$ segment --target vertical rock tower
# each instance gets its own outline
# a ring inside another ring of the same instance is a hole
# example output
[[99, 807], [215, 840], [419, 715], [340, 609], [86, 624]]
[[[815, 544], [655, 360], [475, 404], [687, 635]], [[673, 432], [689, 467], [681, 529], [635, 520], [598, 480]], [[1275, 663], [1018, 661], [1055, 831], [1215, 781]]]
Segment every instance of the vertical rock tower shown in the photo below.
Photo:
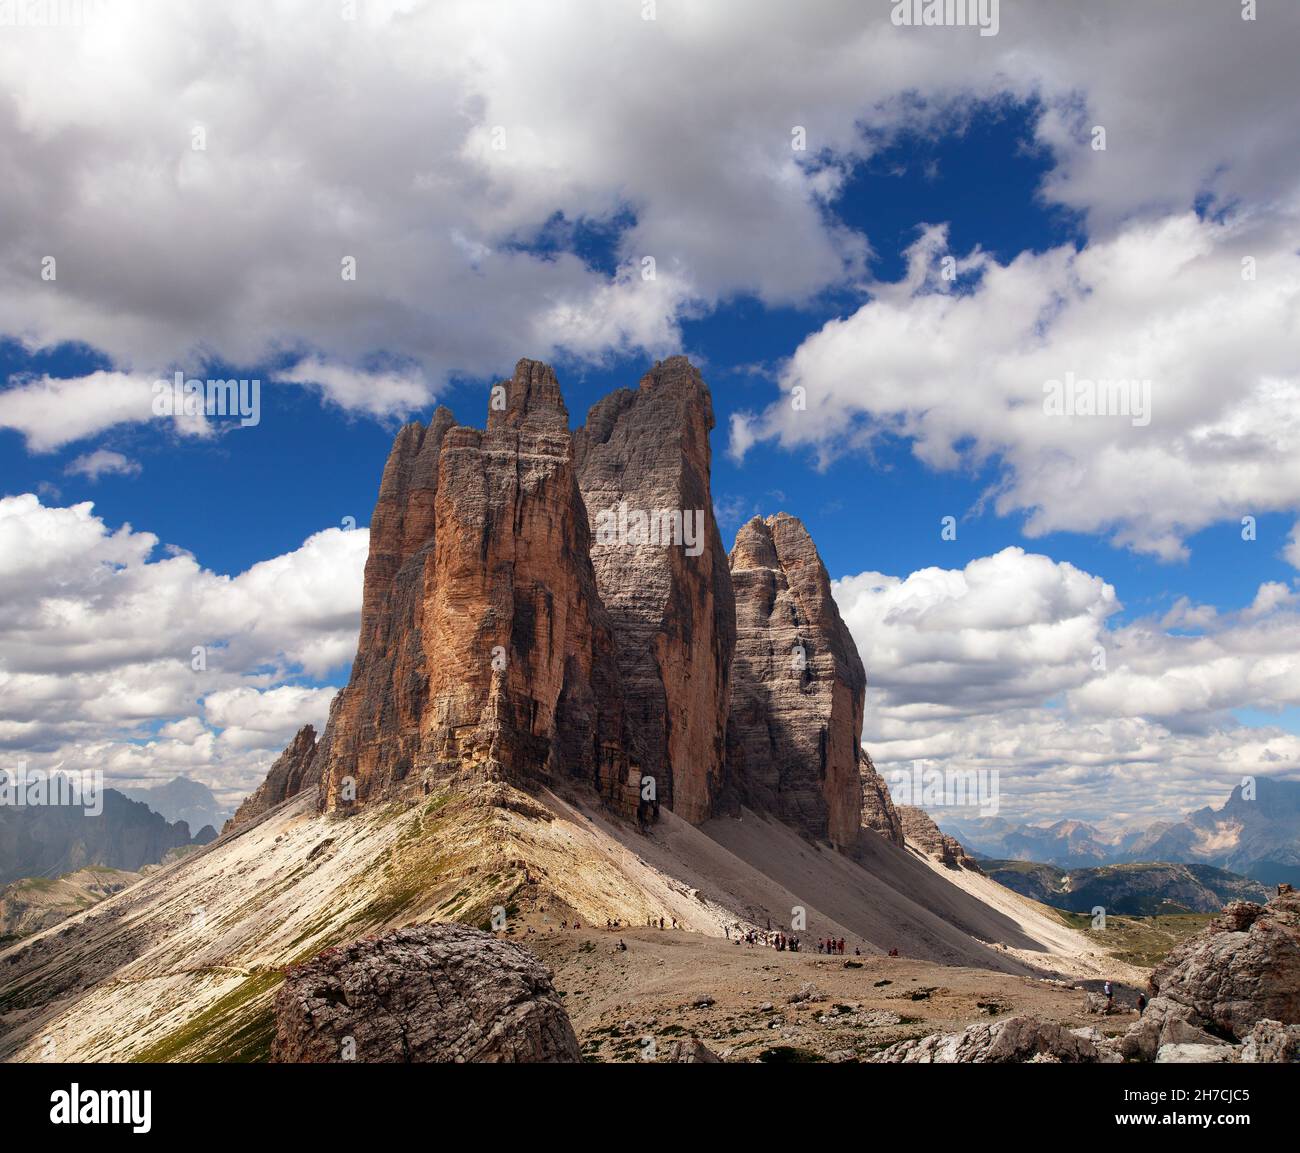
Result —
[[[749, 521], [726, 556], [715, 519], [710, 484], [713, 408], [707, 385], [683, 356], [657, 363], [635, 390], [621, 389], [591, 408], [586, 426], [574, 433], [553, 370], [537, 361], [520, 360], [511, 379], [493, 387], [486, 429], [458, 426], [446, 408], [399, 431], [386, 465], [371, 525], [358, 648], [349, 683], [337, 696], [319, 744], [305, 728], [241, 814], [259, 811], [320, 779], [322, 806], [330, 809], [423, 791], [460, 773], [527, 784], [569, 776], [589, 782], [616, 812], [646, 818], [665, 806], [692, 823], [704, 822], [737, 799], [841, 848], [851, 846], [864, 824], [900, 844], [901, 819], [860, 744], [866, 677], [856, 649], [831, 595], [828, 574], [804, 525], [786, 514]], [[642, 791], [646, 776], [655, 779], [653, 800]]]
[[619, 812], [638, 808], [640, 769], [626, 717], [613, 631], [596, 587], [586, 514], [577, 484], [568, 416], [553, 371], [543, 364], [521, 359], [511, 380], [494, 387], [486, 431], [458, 426], [440, 409], [428, 429], [412, 424], [400, 432], [387, 464], [374, 517], [358, 653], [349, 685], [336, 698], [322, 743], [323, 803], [330, 808], [347, 801], [350, 783], [358, 801], [387, 796], [452, 773], [473, 770], [489, 777], [544, 780], [561, 771], [589, 780]]
[[809, 834], [845, 848], [856, 840], [862, 817], [862, 784], [859, 761], [866, 679], [860, 656], [832, 598], [828, 574], [804, 525], [795, 517], [782, 514], [752, 520], [739, 531], [730, 559], [737, 614], [737, 639], [727, 745], [728, 768], [746, 804], [770, 811]]
[[657, 363], [634, 390], [618, 390], [591, 408], [585, 428], [576, 433], [576, 462], [588, 519], [594, 524], [602, 513], [613, 517], [673, 513], [699, 517], [698, 555], [679, 545], [639, 544], [622, 540], [592, 544], [592, 558], [599, 590], [613, 622], [629, 715], [642, 743], [644, 772], [655, 778], [659, 801], [695, 824], [711, 816], [723, 782], [730, 669], [735, 641], [735, 610], [727, 558], [715, 520], [710, 485], [711, 455], [709, 435], [715, 423], [710, 393], [701, 376], [684, 356]]

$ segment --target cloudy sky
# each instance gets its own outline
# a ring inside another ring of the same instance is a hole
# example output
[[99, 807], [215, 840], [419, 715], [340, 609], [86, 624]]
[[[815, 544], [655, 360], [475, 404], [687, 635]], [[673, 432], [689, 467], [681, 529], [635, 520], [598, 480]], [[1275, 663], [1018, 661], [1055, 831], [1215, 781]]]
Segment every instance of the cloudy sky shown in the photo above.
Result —
[[[869, 672], [866, 744], [885, 773], [912, 764], [1000, 770], [1003, 817], [1141, 822], [1219, 800], [1248, 772], [1300, 777], [1300, 232], [1299, 6], [1263, 2], [1249, 21], [1239, 0], [1000, 3], [998, 29], [894, 26], [891, 0], [789, 5], [622, 0], [543, 4], [88, 1], [81, 23], [0, 25], [0, 168], [6, 175], [0, 242], [0, 759], [98, 768], [125, 785], [190, 773], [235, 800], [303, 722], [321, 723], [354, 649], [369, 513], [392, 430], [440, 402], [479, 424], [491, 385], [523, 354], [555, 362], [575, 421], [608, 389], [634, 383], [653, 358], [685, 350], [702, 366], [716, 398], [715, 491], [727, 538], [754, 512], [793, 511], [813, 530]], [[261, 380], [258, 424], [155, 415], [152, 382], [176, 374]], [[1044, 383], [1072, 378], [1149, 381], [1149, 420], [1045, 413]]]

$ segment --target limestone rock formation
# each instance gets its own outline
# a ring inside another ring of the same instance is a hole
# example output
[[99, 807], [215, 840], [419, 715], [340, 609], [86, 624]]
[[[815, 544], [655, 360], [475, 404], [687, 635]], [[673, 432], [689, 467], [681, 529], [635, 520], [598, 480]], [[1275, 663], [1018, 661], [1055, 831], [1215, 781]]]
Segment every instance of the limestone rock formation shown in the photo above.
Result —
[[1231, 1061], [1233, 1056], [1233, 1047], [1223, 1044], [1199, 1043], [1172, 1043], [1160, 1046], [1155, 1059], [1155, 1063], [1185, 1063], [1192, 1064], [1223, 1063]]
[[904, 846], [904, 833], [901, 819], [892, 799], [888, 786], [877, 770], [865, 749], [859, 749], [859, 772], [862, 784], [861, 824], [865, 828], [874, 831], [900, 848]]
[[1038, 1061], [1066, 1063], [1115, 1063], [1122, 1059], [1108, 1048], [1095, 1042], [1086, 1030], [1070, 1030], [1061, 1025], [1040, 1020], [1031, 1016], [1017, 1016], [990, 1023], [978, 1023], [957, 1034], [937, 1034], [897, 1043], [869, 1059], [875, 1063], [1016, 1063]]
[[369, 1063], [492, 1062], [577, 1063], [580, 1059], [578, 1042], [549, 972], [527, 949], [456, 923], [409, 927], [325, 953], [289, 974], [275, 999], [276, 1029], [270, 1058], [275, 1062], [328, 1063], [350, 1060]]
[[426, 587], [434, 560], [435, 503], [443, 438], [456, 422], [449, 410], [439, 407], [427, 427], [415, 421], [400, 430], [387, 461], [370, 524], [369, 552], [365, 568], [360, 633], [348, 685], [335, 696], [319, 753], [323, 782], [350, 775], [357, 783], [361, 798], [384, 793], [407, 776], [420, 749], [422, 724], [431, 696], [422, 625]]
[[866, 679], [857, 650], [832, 596], [828, 574], [805, 526], [793, 516], [754, 518], [740, 530], [729, 559], [736, 603], [737, 633], [727, 745], [729, 769], [745, 801], [839, 847], [853, 843], [861, 825], [863, 801], [859, 762]]
[[319, 782], [319, 768], [316, 760], [317, 742], [314, 727], [309, 724], [301, 729], [287, 748], [272, 765], [261, 785], [241, 805], [224, 827], [223, 832], [248, 823], [283, 801]]
[[1150, 1000], [1142, 1019], [1130, 1029], [1123, 1042], [1126, 1057], [1151, 1060], [1165, 1044], [1244, 1041], [1259, 1020], [1272, 1020], [1287, 1025], [1300, 1024], [1300, 894], [1285, 893], [1262, 905], [1241, 901], [1232, 903], [1205, 930], [1179, 945], [1155, 968], [1150, 979]]
[[[829, 577], [803, 524], [785, 514], [748, 524], [726, 558], [712, 509], [709, 433], [715, 422], [708, 387], [685, 357], [657, 363], [634, 390], [619, 390], [591, 408], [586, 426], [572, 434], [556, 376], [547, 365], [521, 359], [512, 379], [493, 388], [486, 430], [458, 426], [446, 409], [400, 430], [386, 466], [371, 524], [358, 648], [349, 683], [337, 696], [313, 759], [292, 746], [239, 816], [241, 821], [284, 798], [296, 783], [320, 779], [322, 808], [334, 810], [380, 798], [419, 794], [456, 775], [526, 784], [569, 774], [591, 783], [616, 812], [645, 819], [664, 803], [687, 820], [701, 823], [737, 797], [839, 847], [856, 841], [864, 815], [859, 756], [866, 674], [830, 592]], [[902, 827], [868, 759], [873, 791], [868, 814], [898, 844]], [[737, 647], [737, 612], [743, 617], [744, 645]], [[733, 581], [745, 594], [738, 611]]]
[[1263, 1019], [1256, 1022], [1239, 1052], [1238, 1060], [1243, 1063], [1300, 1063], [1300, 1024], [1285, 1025], [1277, 1021]]
[[955, 869], [964, 868], [978, 873], [982, 872], [978, 864], [955, 838], [943, 833], [925, 810], [916, 806], [898, 806], [897, 811], [902, 824], [905, 840], [929, 856], [937, 858], [946, 868]]
[[641, 761], [627, 721], [613, 628], [598, 592], [590, 558], [590, 530], [578, 486], [567, 412], [551, 368], [521, 359], [511, 380], [494, 387], [486, 431], [455, 425], [441, 409], [427, 430], [415, 423], [401, 430], [389, 459], [372, 523], [358, 653], [349, 684], [336, 698], [322, 743], [323, 803], [330, 807], [401, 793], [462, 770], [519, 781], [548, 779], [562, 771], [588, 779], [615, 808], [629, 815], [638, 809]]
[[687, 358], [678, 356], [656, 364], [635, 390], [619, 389], [590, 409], [585, 427], [575, 434], [575, 455], [583, 499], [595, 537], [591, 551], [598, 587], [613, 623], [629, 715], [642, 744], [644, 773], [655, 778], [658, 800], [689, 821], [698, 823], [711, 815], [723, 784], [729, 673], [735, 641], [735, 616], [729, 568], [715, 519], [710, 487], [712, 404], [708, 388]]

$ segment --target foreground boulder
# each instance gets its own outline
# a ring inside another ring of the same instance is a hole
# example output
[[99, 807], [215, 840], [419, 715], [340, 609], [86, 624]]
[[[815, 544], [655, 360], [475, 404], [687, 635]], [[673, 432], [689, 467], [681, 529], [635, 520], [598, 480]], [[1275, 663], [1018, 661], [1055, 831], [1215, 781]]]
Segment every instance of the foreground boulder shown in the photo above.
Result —
[[1300, 1063], [1300, 1024], [1284, 1025], [1279, 1021], [1262, 1020], [1257, 1022], [1240, 1050], [1238, 1061], [1245, 1063]]
[[1268, 1020], [1287, 1025], [1300, 1024], [1300, 895], [1285, 892], [1264, 905], [1234, 901], [1205, 930], [1176, 947], [1153, 972], [1150, 981], [1151, 998], [1143, 1018], [1129, 1030], [1122, 1043], [1126, 1058], [1152, 1060], [1165, 1045], [1242, 1042], [1250, 1035], [1257, 1022]]
[[663, 1060], [668, 1063], [721, 1063], [721, 1058], [706, 1046], [698, 1037], [691, 1036], [686, 1038], [672, 1041], [666, 1048]]
[[581, 1060], [577, 1039], [547, 969], [525, 948], [458, 924], [412, 926], [322, 954], [287, 977], [275, 1000], [276, 1031], [271, 1054], [272, 1062], [330, 1063], [348, 1060], [373, 1063], [470, 1062], [500, 1063], [515, 1062], [571, 1063]]
[[995, 1022], [974, 1024], [958, 1034], [935, 1034], [922, 1038], [900, 1042], [875, 1055], [871, 1060], [876, 1063], [1012, 1063], [1035, 1062], [1072, 1063], [1115, 1063], [1120, 1057], [1095, 1041], [1095, 1031], [1082, 1030], [1072, 1031], [1060, 1025], [1027, 1016], [1017, 1016]]
[[1183, 1063], [1198, 1064], [1231, 1062], [1233, 1055], [1233, 1048], [1225, 1044], [1191, 1043], [1173, 1043], [1160, 1046], [1155, 1057], [1155, 1063]]

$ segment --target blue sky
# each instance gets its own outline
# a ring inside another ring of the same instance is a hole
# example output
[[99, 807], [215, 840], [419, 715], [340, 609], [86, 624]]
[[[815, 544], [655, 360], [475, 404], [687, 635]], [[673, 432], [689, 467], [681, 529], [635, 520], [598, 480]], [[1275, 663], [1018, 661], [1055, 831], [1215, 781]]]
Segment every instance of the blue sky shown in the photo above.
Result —
[[[298, 45], [293, 63], [319, 90], [276, 95], [277, 40], [248, 7], [203, 17], [208, 37], [235, 36], [261, 86], [225, 105], [196, 106], [192, 80], [168, 65], [154, 81], [180, 103], [166, 113], [125, 87], [107, 120], [79, 94], [57, 103], [46, 88], [79, 60], [66, 37], [12, 59], [19, 98], [0, 119], [24, 187], [47, 179], [69, 192], [55, 205], [18, 194], [20, 225], [4, 231], [11, 323], [0, 331], [0, 477], [20, 598], [1, 648], [0, 750], [50, 764], [97, 756], [125, 781], [192, 772], [232, 796], [248, 789], [299, 722], [322, 719], [331, 687], [346, 682], [361, 545], [330, 530], [367, 522], [394, 429], [444, 402], [463, 423], [482, 424], [489, 388], [522, 355], [554, 363], [575, 424], [610, 389], [633, 386], [655, 357], [683, 350], [701, 365], [716, 403], [713, 488], [726, 543], [749, 515], [786, 510], [803, 518], [819, 546], [872, 680], [865, 738], [880, 765], [1000, 766], [1012, 814], [1148, 820], [1223, 796], [1246, 770], [1300, 774], [1297, 583], [1300, 478], [1295, 472], [1298, 169], [1287, 109], [1259, 96], [1287, 83], [1297, 22], [1241, 31], [1212, 6], [1105, 6], [1110, 26], [1089, 25], [1067, 6], [1007, 4], [997, 38], [957, 40], [966, 30], [897, 30], [830, 3], [808, 24], [702, 16], [668, 3], [651, 29], [602, 12], [600, 34], [572, 25], [419, 9], [415, 27], [501, 48], [474, 62], [403, 56], [401, 20], [381, 13], [360, 31], [401, 64], [348, 56], [344, 76], [318, 75], [318, 45]], [[206, 435], [140, 415], [141, 388], [174, 370], [263, 380], [261, 423]], [[1112, 370], [1118, 362], [1156, 378], [1153, 430], [1032, 419], [1045, 377]], [[532, 38], [549, 44], [554, 74], [530, 89], [505, 66]], [[185, 670], [191, 640], [222, 653], [220, 676], [195, 687]], [[1226, 103], [1196, 77], [1229, 60], [1245, 87]], [[85, 157], [50, 147], [93, 125], [104, 147]], [[150, 25], [155, 47], [191, 43], [197, 28]], [[790, 417], [784, 397], [798, 383], [817, 397], [805, 420]], [[46, 250], [60, 253], [56, 284], [33, 283], [30, 270]], [[338, 254], [356, 251], [362, 271], [354, 291], [338, 283]], [[659, 277], [648, 287], [635, 273], [643, 253], [657, 253]], [[85, 189], [121, 185], [129, 215]], [[1258, 287], [1240, 289], [1243, 255], [1260, 260]], [[753, 78], [718, 70], [738, 53], [753, 59]], [[290, 583], [302, 592], [283, 622], [272, 621]], [[790, 124], [807, 127], [808, 151], [790, 152]], [[642, 64], [664, 82], [648, 94], [636, 82]], [[945, 255], [960, 263], [955, 283], [936, 279]], [[1088, 146], [1097, 122], [1111, 133], [1107, 151]], [[189, 147], [195, 123], [211, 134], [206, 152]], [[941, 540], [940, 519], [957, 517], [957, 540]], [[1256, 517], [1256, 540], [1242, 541], [1242, 515]], [[612, 54], [583, 53], [589, 33]]]
[[[297, 546], [309, 535], [351, 516], [366, 524], [397, 420], [358, 419], [298, 388], [266, 384], [262, 425], [199, 443], [153, 425], [127, 426], [92, 441], [141, 463], [139, 476], [89, 478], [64, 475], [65, 467], [93, 442], [80, 440], [53, 454], [28, 454], [19, 431], [0, 429], [5, 494], [56, 486], [64, 503], [89, 500], [112, 527], [128, 522], [192, 553], [207, 567], [230, 574]], [[788, 510], [807, 522], [833, 577], [871, 567], [898, 574], [931, 565], [953, 567], [1011, 544], [1025, 544], [1021, 517], [977, 511], [981, 494], [998, 476], [996, 461], [978, 471], [937, 472], [917, 462], [905, 441], [883, 443], [874, 459], [844, 459], [821, 471], [812, 455], [764, 444], [740, 465], [725, 453], [729, 415], [769, 401], [779, 364], [826, 321], [853, 310], [867, 295], [839, 289], [798, 308], [768, 308], [750, 296], [732, 300], [682, 325], [683, 349], [705, 367], [717, 410], [714, 486], [729, 546], [741, 515]], [[954, 249], [984, 248], [1003, 260], [1084, 238], [1077, 216], [1043, 202], [1039, 185], [1051, 162], [1033, 142], [1036, 104], [987, 104], [940, 136], [911, 134], [856, 169], [832, 211], [840, 221], [871, 236], [873, 275], [895, 281], [903, 275], [906, 250], [925, 223], [949, 223]], [[1136, 611], [1153, 612], [1184, 596], [1232, 608], [1250, 603], [1261, 580], [1289, 580], [1292, 569], [1266, 544], [1249, 567], [1221, 543], [1236, 540], [1239, 527], [1226, 523], [1191, 537], [1195, 563], [1165, 565], [1082, 534], [1052, 533], [1032, 543], [1033, 548], [1107, 576]], [[637, 353], [594, 366], [584, 359], [554, 358], [575, 426], [597, 400], [618, 387], [634, 387], [651, 359]], [[9, 381], [31, 373], [73, 378], [110, 364], [94, 349], [63, 346], [31, 353], [11, 338], [0, 350], [0, 371]], [[596, 268], [607, 268], [625, 214], [608, 226], [533, 238], [529, 251], [553, 253], [561, 242]], [[464, 423], [482, 425], [491, 377], [457, 380], [437, 397]], [[274, 365], [215, 366], [210, 372], [273, 379]], [[1286, 515], [1264, 519], [1260, 538], [1281, 542], [1291, 524]], [[940, 540], [939, 519], [951, 513], [961, 520], [957, 541]], [[346, 683], [344, 669], [330, 683]]]

